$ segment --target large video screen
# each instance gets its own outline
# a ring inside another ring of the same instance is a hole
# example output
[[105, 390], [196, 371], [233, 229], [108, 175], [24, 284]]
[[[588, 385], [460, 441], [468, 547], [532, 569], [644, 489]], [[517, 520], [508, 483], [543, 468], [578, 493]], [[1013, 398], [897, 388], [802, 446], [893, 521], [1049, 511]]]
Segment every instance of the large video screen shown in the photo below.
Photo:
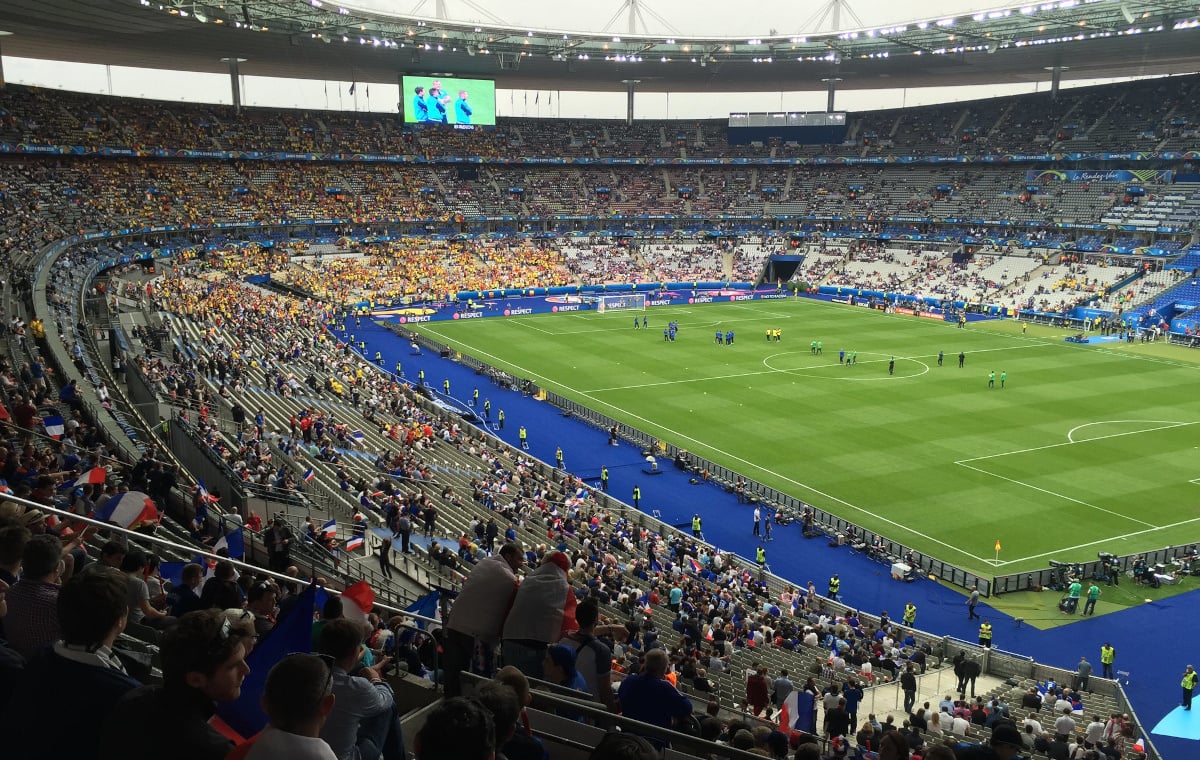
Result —
[[402, 76], [404, 122], [409, 123], [441, 123], [453, 125], [494, 126], [496, 121], [495, 106], [495, 81], [447, 77], [415, 76]]

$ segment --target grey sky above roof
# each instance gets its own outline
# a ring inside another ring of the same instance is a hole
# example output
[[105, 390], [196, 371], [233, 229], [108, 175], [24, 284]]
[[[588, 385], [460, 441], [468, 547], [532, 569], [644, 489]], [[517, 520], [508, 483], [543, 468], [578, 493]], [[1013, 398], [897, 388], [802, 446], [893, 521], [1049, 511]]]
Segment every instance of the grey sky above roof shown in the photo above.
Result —
[[[784, 35], [833, 31], [833, 8], [828, 0], [753, 0], [737, 4], [720, 0], [603, 0], [587, 2], [576, 0], [346, 0], [342, 6], [382, 13], [436, 17], [441, 7], [447, 19], [567, 31], [629, 33], [630, 7], [639, 9], [635, 17], [636, 33], [672, 36], [770, 35], [772, 30]], [[847, 0], [842, 7], [838, 31], [927, 19], [950, 14], [970, 13], [1004, 6], [1001, 0], [926, 0], [918, 4], [880, 0]]]

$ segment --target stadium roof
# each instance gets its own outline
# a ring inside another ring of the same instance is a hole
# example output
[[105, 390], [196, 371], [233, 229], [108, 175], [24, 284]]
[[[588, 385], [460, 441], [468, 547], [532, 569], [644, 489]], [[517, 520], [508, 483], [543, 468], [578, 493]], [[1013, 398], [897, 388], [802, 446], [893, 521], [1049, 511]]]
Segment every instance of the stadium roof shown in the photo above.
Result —
[[225, 72], [221, 57], [243, 57], [242, 74], [333, 80], [394, 82], [399, 72], [494, 78], [500, 87], [538, 89], [623, 90], [622, 80], [637, 80], [641, 90], [704, 91], [823, 90], [825, 78], [838, 77], [841, 90], [1048, 81], [1050, 67], [1063, 66], [1063, 79], [1187, 73], [1200, 70], [1200, 7], [1184, 0], [1061, 0], [914, 21], [885, 27], [797, 36], [667, 38], [660, 35], [561, 31], [374, 13], [342, 7], [329, 0], [245, 0], [241, 2], [174, 0], [6, 0], [0, 6], [0, 29], [14, 33], [0, 42], [5, 55], [187, 71]]

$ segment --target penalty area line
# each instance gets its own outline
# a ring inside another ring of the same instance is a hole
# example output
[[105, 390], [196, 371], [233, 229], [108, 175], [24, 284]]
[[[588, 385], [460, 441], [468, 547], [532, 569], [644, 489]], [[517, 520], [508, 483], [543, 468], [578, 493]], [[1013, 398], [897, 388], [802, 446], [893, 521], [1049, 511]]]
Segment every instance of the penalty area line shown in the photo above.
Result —
[[1003, 480], [1007, 482], [1052, 496], [1120, 518], [1146, 526], [1153, 530], [1157, 530], [1161, 526], [1156, 526], [1151, 523], [1117, 512], [1056, 492], [1019, 480], [1002, 475], [960, 462], [955, 462], [959, 465], [980, 473]]

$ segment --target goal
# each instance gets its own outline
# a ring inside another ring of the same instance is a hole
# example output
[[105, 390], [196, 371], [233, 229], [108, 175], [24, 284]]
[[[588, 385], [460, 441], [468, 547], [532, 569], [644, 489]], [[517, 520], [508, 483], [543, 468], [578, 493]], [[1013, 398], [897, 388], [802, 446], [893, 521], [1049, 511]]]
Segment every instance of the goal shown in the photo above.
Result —
[[602, 313], [614, 310], [627, 310], [644, 311], [646, 307], [646, 294], [627, 293], [619, 295], [602, 295], [597, 297], [597, 311]]

